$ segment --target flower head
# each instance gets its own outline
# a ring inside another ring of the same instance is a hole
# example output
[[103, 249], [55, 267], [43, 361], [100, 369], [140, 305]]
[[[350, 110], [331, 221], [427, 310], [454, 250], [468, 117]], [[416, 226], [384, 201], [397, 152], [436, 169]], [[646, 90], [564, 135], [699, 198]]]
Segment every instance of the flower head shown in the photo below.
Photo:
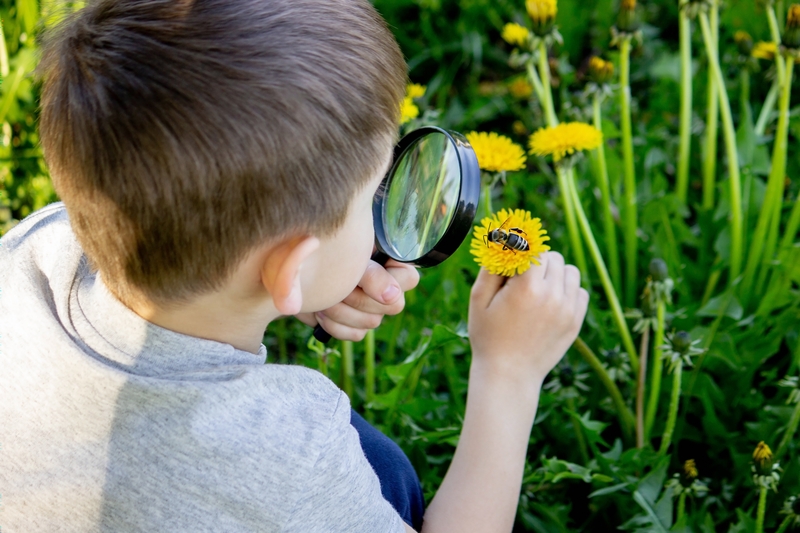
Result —
[[591, 79], [598, 84], [604, 84], [609, 82], [613, 76], [614, 72], [614, 64], [599, 57], [593, 56], [589, 61], [589, 71]]
[[521, 99], [529, 98], [533, 93], [533, 88], [531, 84], [523, 77], [516, 77], [508, 86], [509, 92], [513, 97]]
[[734, 33], [734, 40], [738, 48], [741, 55], [745, 56], [749, 56], [751, 55], [754, 43], [752, 38], [748, 32], [741, 30], [739, 30]]
[[[471, 252], [478, 264], [492, 274], [510, 277], [523, 273], [529, 269], [532, 263], [538, 265], [538, 257], [544, 252], [551, 248], [543, 243], [549, 240], [539, 218], [532, 218], [530, 212], [520, 209], [510, 210], [502, 209], [490, 217], [486, 217], [480, 222], [480, 226], [475, 226], [471, 243]], [[528, 246], [528, 250], [513, 249], [492, 239], [492, 231], [502, 228], [508, 236], [515, 235], [524, 239]]]
[[419, 109], [413, 100], [424, 96], [426, 90], [425, 86], [417, 84], [408, 84], [406, 88], [406, 94], [401, 105], [401, 114], [400, 123], [404, 124], [418, 117], [419, 115]]
[[761, 488], [771, 488], [777, 492], [777, 484], [780, 479], [780, 464], [774, 461], [772, 452], [769, 446], [762, 440], [756, 447], [752, 455], [753, 461], [751, 468], [754, 484]]
[[508, 23], [504, 25], [501, 35], [503, 39], [512, 46], [523, 47], [528, 41], [530, 34], [529, 30], [520, 24], [514, 23]]
[[673, 478], [667, 483], [667, 487], [671, 487], [675, 496], [685, 493], [698, 496], [703, 496], [708, 490], [707, 485], [698, 479], [698, 471], [694, 459], [688, 459], [684, 464], [681, 472], [674, 474]]
[[671, 373], [680, 365], [692, 366], [692, 357], [702, 353], [706, 350], [696, 347], [700, 343], [700, 339], [692, 340], [690, 334], [684, 331], [678, 332], [665, 335], [667, 342], [659, 347], [662, 349], [663, 356], [669, 363], [669, 369]]
[[529, 143], [530, 152], [535, 155], [542, 156], [552, 155], [554, 162], [558, 162], [566, 156], [578, 151], [595, 149], [599, 147], [602, 141], [602, 134], [596, 127], [580, 122], [571, 122], [569, 123], [562, 123], [554, 127], [543, 128], [534, 133], [530, 138]]
[[555, 19], [557, 12], [557, 4], [556, 0], [526, 0], [526, 9], [533, 23], [534, 33], [541, 37], [547, 35], [553, 28]]
[[782, 38], [782, 42], [787, 48], [796, 49], [800, 46], [800, 4], [792, 4], [789, 8], [787, 14], [787, 19]]
[[784, 503], [783, 509], [781, 510], [781, 514], [786, 514], [790, 520], [790, 524], [794, 527], [800, 526], [800, 496], [790, 496]]
[[636, 11], [637, 0], [621, 0], [620, 7], [616, 22], [616, 27], [617, 31], [625, 33], [634, 33], [639, 27], [639, 22]]
[[777, 52], [777, 47], [776, 43], [772, 42], [766, 42], [762, 41], [755, 44], [751, 52], [751, 56], [755, 58], [769, 60], [771, 61], [774, 60]]
[[490, 172], [515, 171], [524, 168], [526, 157], [523, 148], [506, 137], [496, 133], [476, 132], [470, 132], [465, 135], [475, 152], [481, 169]]

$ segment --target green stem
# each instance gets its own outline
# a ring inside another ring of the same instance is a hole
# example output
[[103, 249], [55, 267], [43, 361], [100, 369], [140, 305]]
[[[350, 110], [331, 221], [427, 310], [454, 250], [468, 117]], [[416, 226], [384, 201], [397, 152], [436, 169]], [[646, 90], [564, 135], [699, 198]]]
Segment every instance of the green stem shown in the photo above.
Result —
[[710, 56], [714, 56], [713, 60], [709, 57], [709, 66], [707, 92], [707, 111], [705, 149], [703, 168], [703, 210], [710, 211], [714, 206], [714, 200], [716, 169], [719, 108], [719, 91], [716, 84], [713, 80], [712, 63], [719, 60], [719, 39], [718, 2], [713, 0], [709, 16], [712, 33], [712, 47], [706, 46], [706, 52]]
[[[590, 458], [585, 437], [583, 434], [580, 423], [571, 415], [571, 420], [575, 433], [581, 455], [585, 465], [589, 464]], [[568, 409], [577, 415], [577, 409], [574, 397], [568, 397], [566, 400], [566, 405]]]
[[376, 391], [375, 382], [375, 330], [368, 330], [364, 340], [365, 354], [364, 366], [365, 370], [365, 398], [367, 405], [374, 399]]
[[[780, 49], [781, 39], [781, 34], [775, 10], [773, 5], [769, 4], [766, 7], [771, 37], [776, 46], [776, 49]], [[785, 78], [785, 66], [781, 58], [780, 54], [776, 54], [775, 61], [776, 59], [777, 81], [780, 86]]]
[[682, 362], [678, 362], [673, 373], [673, 380], [668, 417], [664, 434], [660, 445], [659, 454], [665, 455], [671, 443], [673, 433], [675, 428], [680, 400], [682, 369]]
[[[605, 238], [610, 271], [614, 287], [618, 291], [622, 289], [618, 249], [615, 225], [611, 209], [611, 199], [604, 143], [596, 150], [597, 158], [597, 175], [598, 183], [601, 193], [601, 198]], [[593, 118], [595, 127], [602, 132], [601, 101], [601, 96], [596, 92], [593, 101]]]
[[641, 339], [640, 349], [639, 368], [637, 384], [636, 403], [636, 444], [637, 448], [643, 448], [645, 440], [644, 413], [644, 401], [646, 382], [647, 365], [650, 330], [649, 323], [646, 323]]
[[785, 253], [791, 247], [792, 247], [800, 229], [800, 194], [799, 192], [791, 213], [783, 236], [780, 243], [780, 250]]
[[779, 460], [785, 451], [789, 443], [793, 439], [798, 427], [800, 424], [800, 402], [796, 403], [791, 417], [785, 433], [774, 456], [776, 461]]
[[493, 213], [491, 193], [492, 191], [492, 187], [490, 183], [488, 183], [482, 186], [482, 199], [484, 208], [483, 211], [483, 217], [491, 217]]
[[538, 56], [539, 74], [543, 88], [543, 104], [548, 126], [552, 127], [556, 126], [559, 122], [555, 113], [551, 86], [549, 65], [546, 45], [543, 39], [539, 39], [538, 48], [539, 52]]
[[342, 390], [347, 394], [352, 405], [354, 402], [354, 389], [353, 384], [354, 370], [353, 341], [341, 341], [341, 376]]
[[773, 82], [762, 107], [754, 129], [756, 136], [763, 136], [776, 104], [779, 96], [782, 84], [776, 79]]
[[624, 202], [623, 206], [625, 255], [626, 263], [625, 274], [626, 278], [625, 293], [625, 302], [628, 307], [634, 306], [636, 296], [637, 274], [637, 248], [638, 244], [637, 231], [636, 183], [633, 153], [631, 118], [630, 61], [631, 37], [623, 37], [620, 43], [620, 99], [622, 144], [624, 164]]
[[595, 354], [579, 335], [573, 345], [573, 346], [588, 364], [596, 373], [608, 392], [615, 406], [620, 425], [624, 434], [628, 439], [632, 434], [632, 430], [634, 421], [634, 417], [630, 410], [625, 403], [620, 390], [608, 374], [608, 372]]
[[759, 499], [758, 503], [755, 530], [756, 533], [763, 533], [764, 529], [764, 522], [766, 506], [767, 488], [762, 486], [759, 491]]
[[781, 522], [779, 529], [775, 532], [778, 533], [783, 533], [787, 531], [789, 526], [792, 522], [794, 518], [795, 517], [789, 516], [788, 516]]
[[691, 21], [682, 9], [679, 18], [679, 23], [681, 70], [680, 128], [679, 133], [680, 138], [679, 145], [679, 159], [677, 171], [677, 195], [682, 204], [687, 204], [691, 142], [692, 80], [691, 45]]
[[557, 164], [557, 174], [563, 202], [565, 215], [570, 243], [577, 265], [581, 272], [582, 276], [582, 281], [585, 285], [589, 273], [584, 251], [580, 238], [578, 227], [575, 216], [575, 207], [570, 196], [568, 172], [562, 165]]
[[[774, 243], [771, 250], [767, 250], [765, 244], [769, 239], [773, 216], [779, 217], [782, 201], [786, 166], [789, 116], [789, 106], [794, 62], [792, 58], [787, 58], [785, 82], [782, 87], [778, 123], [773, 150], [772, 165], [768, 179], [764, 201], [758, 219], [750, 248], [741, 288], [741, 297], [744, 304], [749, 303], [750, 295], [759, 265], [763, 260], [771, 260], [774, 253]], [[767, 251], [771, 253], [767, 259]]]
[[544, 111], [544, 98], [545, 100], [544, 89], [542, 83], [535, 69], [533, 58], [526, 62], [526, 68], [528, 76], [534, 88], [534, 90]]
[[593, 235], [592, 230], [579, 199], [572, 172], [568, 178], [564, 170], [560, 169], [559, 174], [564, 176], [566, 191], [570, 195], [584, 239], [588, 245], [590, 253], [597, 269], [603, 287], [610, 304], [613, 316], [626, 350], [629, 355], [633, 372], [638, 375], [639, 361], [634, 344], [618, 299], [599, 248]]
[[678, 506], [677, 510], [676, 523], [680, 521], [684, 517], [685, 513], [685, 507], [687, 492], [683, 490], [679, 497]]
[[[736, 141], [736, 137], [729, 100], [727, 94], [719, 62], [714, 54], [708, 53], [709, 58], [718, 90], [728, 164], [730, 195], [729, 193], [730, 209], [730, 231], [731, 239], [729, 284], [733, 284], [741, 272], [742, 252], [742, 241], [741, 194], [740, 173]], [[707, 50], [713, 50], [713, 39], [709, 21], [708, 14], [701, 12], [699, 16], [704, 40]]]
[[3, 79], [7, 77], [10, 71], [9, 66], [9, 58], [4, 35], [4, 31], [2, 23], [2, 20], [0, 20], [0, 75]]
[[657, 324], [654, 339], [653, 366], [651, 376], [650, 393], [648, 401], [644, 427], [645, 439], [649, 439], [654, 423], [657, 412], [660, 397], [663, 365], [663, 352], [660, 346], [664, 343], [665, 319], [666, 306], [665, 302], [659, 302], [657, 306]]

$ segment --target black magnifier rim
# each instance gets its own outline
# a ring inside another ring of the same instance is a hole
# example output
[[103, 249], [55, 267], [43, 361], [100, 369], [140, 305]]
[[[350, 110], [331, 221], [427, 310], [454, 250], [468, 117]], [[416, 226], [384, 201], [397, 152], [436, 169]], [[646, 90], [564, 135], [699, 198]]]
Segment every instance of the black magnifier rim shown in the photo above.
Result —
[[[392, 166], [384, 179], [382, 186], [383, 194], [375, 196], [373, 203], [373, 213], [376, 247], [380, 253], [399, 262], [413, 264], [423, 267], [430, 267], [440, 264], [455, 252], [472, 230], [480, 195], [480, 170], [475, 152], [466, 138], [459, 133], [432, 126], [425, 126], [409, 132], [395, 146]], [[386, 251], [393, 249], [387, 241], [383, 218], [383, 203], [388, 194], [397, 167], [403, 155], [420, 139], [430, 134], [443, 134], [455, 148], [461, 175], [459, 194], [454, 213], [446, 230], [434, 247], [421, 257], [410, 260], [398, 259]]]

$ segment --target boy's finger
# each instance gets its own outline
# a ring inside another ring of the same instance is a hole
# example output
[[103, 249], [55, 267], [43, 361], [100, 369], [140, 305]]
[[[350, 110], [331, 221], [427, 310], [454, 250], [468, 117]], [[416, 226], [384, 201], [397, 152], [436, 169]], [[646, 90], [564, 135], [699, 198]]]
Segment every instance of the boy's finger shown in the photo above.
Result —
[[581, 274], [579, 269], [573, 265], [566, 265], [564, 269], [564, 290], [567, 297], [571, 299], [574, 299], [580, 287]]
[[352, 307], [344, 302], [333, 306], [321, 312], [316, 315], [322, 314], [328, 319], [342, 325], [358, 329], [372, 329], [377, 328], [380, 324], [384, 314], [365, 311]]
[[316, 313], [315, 315], [319, 323], [328, 334], [340, 340], [346, 340], [358, 342], [364, 339], [366, 335], [366, 329], [356, 329], [339, 323], [325, 316], [320, 313]]
[[397, 300], [402, 294], [403, 290], [397, 280], [389, 272], [376, 262], [370, 261], [358, 285], [367, 295], [376, 301], [383, 304], [390, 304]]
[[545, 279], [554, 287], [564, 287], [565, 271], [565, 261], [563, 256], [559, 252], [549, 251], [545, 255], [547, 262], [547, 270], [545, 274]]
[[471, 304], [476, 305], [483, 309], [487, 308], [503, 284], [506, 279], [502, 276], [491, 274], [482, 267], [471, 290]]
[[401, 288], [404, 292], [414, 289], [418, 284], [420, 277], [419, 271], [414, 266], [393, 261], [389, 261], [384, 267], [389, 274], [396, 279]]

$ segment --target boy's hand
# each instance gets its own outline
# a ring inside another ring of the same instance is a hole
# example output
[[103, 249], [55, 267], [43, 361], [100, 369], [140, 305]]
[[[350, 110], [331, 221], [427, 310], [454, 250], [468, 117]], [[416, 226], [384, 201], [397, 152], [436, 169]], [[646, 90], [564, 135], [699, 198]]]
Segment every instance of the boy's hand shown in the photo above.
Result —
[[473, 351], [473, 363], [482, 371], [504, 378], [536, 380], [541, 384], [548, 372], [557, 364], [578, 335], [587, 310], [589, 295], [580, 285], [580, 271], [572, 265], [566, 265], [563, 256], [555, 251], [541, 255], [540, 266], [533, 265], [526, 273], [508, 279], [488, 273], [482, 269], [472, 289], [469, 313], [469, 335]]
[[411, 265], [389, 260], [384, 267], [373, 261], [369, 263], [365, 272], [356, 288], [343, 302], [321, 312], [300, 314], [296, 317], [308, 325], [314, 326], [318, 323], [332, 336], [341, 340], [361, 341], [369, 330], [378, 327], [384, 315], [395, 315], [401, 312], [405, 305], [404, 292], [413, 289], [419, 281], [419, 272]]

